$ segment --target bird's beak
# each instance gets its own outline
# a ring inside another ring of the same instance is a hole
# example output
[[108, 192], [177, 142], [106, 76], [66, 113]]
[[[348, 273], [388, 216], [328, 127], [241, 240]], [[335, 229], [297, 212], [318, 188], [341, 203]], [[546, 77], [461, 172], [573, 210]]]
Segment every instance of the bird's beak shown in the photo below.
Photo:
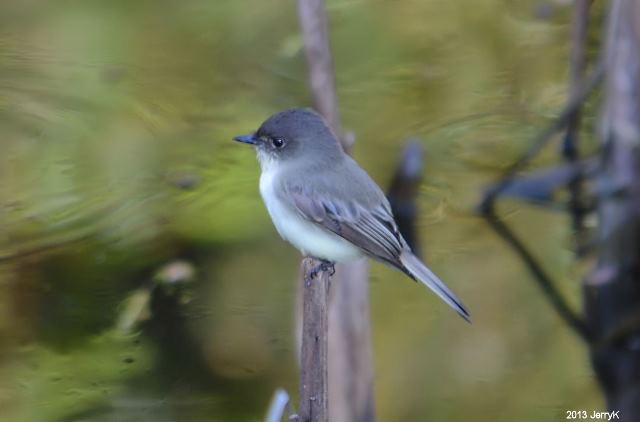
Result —
[[240, 142], [241, 142], [254, 145], [257, 143], [257, 138], [254, 134], [251, 134], [247, 135], [242, 135], [234, 137], [233, 140]]

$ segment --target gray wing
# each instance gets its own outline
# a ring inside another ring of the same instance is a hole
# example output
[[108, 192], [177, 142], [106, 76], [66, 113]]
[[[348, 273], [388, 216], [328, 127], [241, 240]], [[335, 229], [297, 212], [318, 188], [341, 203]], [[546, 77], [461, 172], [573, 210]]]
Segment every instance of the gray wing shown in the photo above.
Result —
[[330, 197], [322, 191], [315, 191], [295, 183], [291, 183], [284, 186], [285, 195], [295, 210], [304, 218], [336, 234], [362, 249], [367, 255], [404, 270], [399, 258], [405, 243], [399, 232], [388, 203], [383, 195], [377, 204], [363, 204], [355, 198], [343, 198]]

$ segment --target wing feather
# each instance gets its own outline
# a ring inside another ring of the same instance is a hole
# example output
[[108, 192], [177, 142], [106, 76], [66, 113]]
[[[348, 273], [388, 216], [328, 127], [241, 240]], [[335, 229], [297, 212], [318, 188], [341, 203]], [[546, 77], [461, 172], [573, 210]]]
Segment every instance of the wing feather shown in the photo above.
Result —
[[326, 195], [300, 186], [293, 185], [285, 187], [287, 199], [291, 202], [295, 210], [304, 218], [324, 228], [349, 241], [363, 250], [367, 254], [395, 266], [401, 266], [399, 258], [403, 248], [404, 241], [399, 233], [388, 205], [384, 201], [372, 209], [368, 209], [360, 205], [353, 200], [330, 198]]

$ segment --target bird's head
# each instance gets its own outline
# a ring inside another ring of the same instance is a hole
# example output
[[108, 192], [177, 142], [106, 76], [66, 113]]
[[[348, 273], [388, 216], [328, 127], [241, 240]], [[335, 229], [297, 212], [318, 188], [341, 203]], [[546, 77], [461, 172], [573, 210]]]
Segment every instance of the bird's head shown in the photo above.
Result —
[[263, 168], [276, 163], [310, 160], [334, 160], [339, 158], [342, 153], [340, 145], [322, 117], [313, 110], [306, 108], [296, 108], [277, 113], [268, 118], [255, 133], [232, 138], [236, 141], [254, 145], [257, 151], [258, 158]]

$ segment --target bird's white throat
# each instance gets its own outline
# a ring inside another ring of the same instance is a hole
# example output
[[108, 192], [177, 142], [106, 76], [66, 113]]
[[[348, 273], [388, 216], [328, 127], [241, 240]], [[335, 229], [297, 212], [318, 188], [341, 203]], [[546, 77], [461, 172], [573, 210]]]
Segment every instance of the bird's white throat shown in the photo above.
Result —
[[341, 262], [354, 260], [363, 256], [362, 251], [351, 243], [316, 224], [305, 219], [297, 213], [292, 204], [288, 203], [275, 191], [279, 188], [278, 179], [281, 175], [282, 167], [275, 160], [264, 157], [260, 157], [262, 172], [260, 179], [260, 192], [267, 209], [276, 228], [281, 237], [289, 242], [305, 255], [336, 262]]
[[271, 172], [275, 171], [278, 164], [277, 159], [271, 155], [259, 149], [256, 149], [256, 153], [257, 157], [259, 163], [263, 174], [266, 172]]

